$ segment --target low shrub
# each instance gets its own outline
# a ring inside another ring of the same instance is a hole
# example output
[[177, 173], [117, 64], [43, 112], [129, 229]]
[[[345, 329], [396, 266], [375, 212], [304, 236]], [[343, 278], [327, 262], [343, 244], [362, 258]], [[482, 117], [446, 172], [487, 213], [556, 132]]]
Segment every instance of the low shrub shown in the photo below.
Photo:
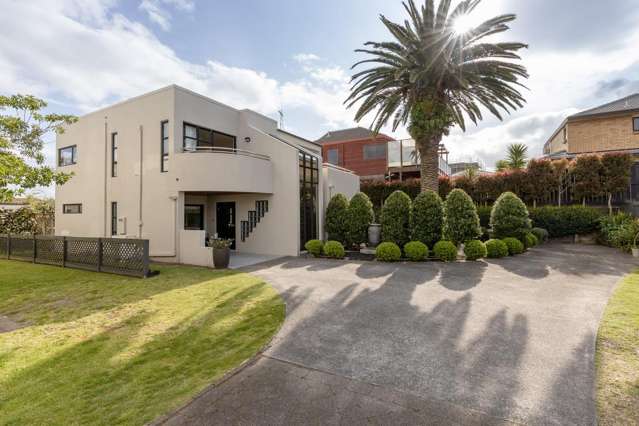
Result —
[[447, 197], [444, 206], [444, 217], [445, 217], [443, 234], [445, 238], [457, 244], [478, 238], [481, 234], [479, 219], [476, 207], [469, 195], [461, 189], [454, 189]]
[[410, 229], [411, 201], [410, 197], [405, 193], [401, 191], [394, 191], [386, 200], [382, 209], [380, 221], [382, 229], [382, 240], [385, 242], [392, 242], [401, 247], [409, 241]]
[[407, 243], [404, 247], [404, 254], [409, 260], [417, 262], [422, 261], [426, 259], [429, 251], [427, 245], [419, 241], [414, 241]]
[[326, 222], [325, 226], [329, 240], [338, 241], [342, 243], [346, 243], [348, 234], [348, 211], [349, 201], [343, 194], [339, 193], [331, 198], [327, 207], [326, 214]]
[[304, 247], [309, 253], [315, 257], [319, 257], [322, 253], [324, 245], [322, 241], [318, 240], [311, 240], [306, 243]]
[[345, 257], [345, 251], [344, 246], [340, 242], [336, 241], [329, 241], [323, 246], [323, 251], [326, 256], [330, 258], [341, 259]]
[[531, 210], [530, 214], [533, 226], [547, 230], [551, 238], [556, 238], [575, 235], [576, 234], [589, 234], [598, 231], [602, 215], [601, 211], [594, 208], [581, 206], [565, 206], [561, 207], [553, 206], [545, 206]]
[[442, 200], [438, 194], [433, 191], [425, 191], [417, 196], [414, 200], [412, 206], [412, 213], [410, 222], [411, 232], [411, 238], [415, 241], [420, 241], [426, 245], [431, 247], [442, 238], [442, 232], [444, 217], [444, 210]]
[[629, 253], [634, 244], [634, 240], [639, 231], [639, 221], [631, 215], [625, 213], [621, 213], [613, 216], [604, 216], [600, 218], [600, 229], [599, 242], [608, 246], [618, 248]]
[[497, 239], [492, 239], [486, 242], [487, 256], [489, 258], [502, 258], [509, 255], [508, 247], [504, 241]]
[[542, 244], [548, 241], [549, 237], [549, 234], [547, 230], [542, 228], [541, 228], [536, 227], [531, 230], [531, 232], [537, 239], [539, 244]]
[[392, 242], [385, 242], [378, 245], [375, 253], [377, 261], [388, 262], [398, 262], [401, 258], [401, 251], [398, 245]]
[[359, 245], [368, 241], [368, 229], [370, 225], [374, 220], [374, 215], [373, 206], [368, 196], [363, 193], [356, 193], [351, 199], [347, 209], [346, 223], [347, 233], [347, 240], [350, 245]]
[[530, 248], [534, 247], [539, 244], [538, 243], [538, 239], [531, 231], [524, 236], [524, 241], [523, 241], [525, 248]]
[[491, 228], [491, 236], [494, 238], [502, 238], [513, 237], [523, 239], [526, 234], [531, 228], [531, 224], [526, 206], [521, 199], [511, 192], [505, 192], [498, 198], [493, 207], [491, 214], [490, 224]]
[[474, 261], [487, 256], [487, 250], [486, 245], [482, 242], [478, 240], [472, 240], [465, 243], [464, 247], [464, 251], [467, 260]]
[[502, 240], [505, 244], [507, 246], [509, 255], [512, 256], [520, 254], [524, 252], [525, 251], [525, 247], [523, 243], [519, 240], [515, 238], [511, 237]]
[[449, 241], [440, 241], [435, 244], [433, 251], [435, 256], [442, 261], [449, 262], [457, 260], [457, 246], [453, 242]]

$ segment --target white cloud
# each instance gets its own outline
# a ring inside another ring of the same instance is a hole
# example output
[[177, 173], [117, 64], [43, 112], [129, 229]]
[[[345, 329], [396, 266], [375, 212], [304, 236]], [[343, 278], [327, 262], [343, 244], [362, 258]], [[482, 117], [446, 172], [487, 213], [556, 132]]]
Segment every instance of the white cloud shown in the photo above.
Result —
[[307, 63], [317, 61], [321, 60], [320, 59], [320, 57], [314, 54], [306, 53], [301, 53], [293, 56], [294, 60], [300, 63]]
[[168, 31], [170, 29], [172, 16], [169, 7], [171, 7], [177, 10], [190, 12], [194, 10], [194, 3], [190, 0], [143, 0], [138, 7], [145, 12], [150, 20], [160, 26], [164, 31]]

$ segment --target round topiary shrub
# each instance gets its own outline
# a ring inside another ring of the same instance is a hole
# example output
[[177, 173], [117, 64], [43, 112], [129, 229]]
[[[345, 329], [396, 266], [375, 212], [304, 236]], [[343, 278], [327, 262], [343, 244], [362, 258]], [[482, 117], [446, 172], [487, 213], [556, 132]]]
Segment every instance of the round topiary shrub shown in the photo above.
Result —
[[490, 220], [491, 232], [493, 238], [503, 239], [509, 237], [513, 237], [522, 240], [531, 228], [531, 222], [529, 218], [529, 213], [523, 201], [512, 192], [505, 192], [498, 198], [493, 207]]
[[523, 241], [526, 248], [530, 248], [535, 246], [539, 243], [538, 242], [537, 238], [531, 231], [524, 236], [524, 241]]
[[480, 223], [475, 204], [467, 193], [460, 189], [454, 189], [448, 196], [444, 205], [444, 237], [456, 244], [462, 243], [466, 241], [477, 239], [481, 234]]
[[360, 245], [368, 242], [368, 229], [370, 225], [374, 220], [374, 215], [373, 206], [369, 198], [366, 194], [360, 192], [356, 194], [351, 198], [347, 211], [347, 239], [349, 244], [354, 245]]
[[310, 240], [305, 244], [305, 248], [311, 255], [315, 257], [319, 257], [322, 253], [323, 247], [324, 245], [322, 241], [318, 240]]
[[453, 242], [449, 241], [440, 241], [435, 244], [433, 251], [435, 256], [439, 259], [443, 261], [448, 262], [455, 261], [457, 258], [457, 246]]
[[333, 196], [329, 202], [326, 212], [326, 223], [325, 227], [329, 240], [338, 241], [344, 243], [346, 242], [348, 232], [347, 221], [348, 209], [349, 203], [347, 198], [342, 194], [340, 193]]
[[422, 261], [426, 259], [428, 255], [428, 248], [425, 244], [420, 241], [414, 241], [407, 243], [404, 247], [404, 251], [406, 258], [412, 261], [417, 262]]
[[486, 245], [482, 242], [478, 240], [472, 240], [465, 243], [464, 248], [464, 252], [467, 260], [474, 261], [483, 258], [487, 256], [487, 250]]
[[340, 242], [336, 241], [328, 241], [323, 248], [323, 252], [326, 256], [330, 258], [341, 259], [345, 257], [345, 251], [344, 247]]
[[444, 218], [444, 211], [443, 202], [439, 194], [429, 190], [419, 194], [414, 200], [412, 206], [412, 213], [410, 222], [411, 234], [411, 238], [415, 241], [420, 241], [429, 247], [431, 247], [442, 238], [442, 233]]
[[509, 254], [508, 246], [501, 240], [496, 239], [492, 239], [486, 242], [487, 256], [489, 258], [502, 258], [508, 256]]
[[549, 232], [543, 228], [535, 227], [536, 228], [532, 228], [531, 233], [537, 237], [538, 243], [542, 244], [548, 241], [549, 237]]
[[379, 245], [376, 249], [376, 260], [384, 262], [398, 262], [401, 258], [401, 251], [398, 245], [394, 243], [390, 242], [384, 242]]
[[512, 256], [520, 254], [524, 252], [525, 251], [525, 247], [523, 243], [519, 240], [515, 238], [511, 237], [509, 237], [502, 240], [506, 245], [507, 246], [509, 255]]
[[387, 242], [392, 242], [401, 247], [409, 241], [410, 230], [409, 223], [411, 212], [411, 198], [405, 193], [399, 190], [392, 193], [386, 200], [383, 206], [380, 219], [382, 230], [382, 241]]

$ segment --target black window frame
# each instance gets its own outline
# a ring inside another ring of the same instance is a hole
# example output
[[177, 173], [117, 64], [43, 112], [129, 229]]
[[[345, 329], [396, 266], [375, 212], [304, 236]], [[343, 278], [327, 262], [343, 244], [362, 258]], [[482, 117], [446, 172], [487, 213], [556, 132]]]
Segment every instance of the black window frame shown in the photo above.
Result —
[[[63, 204], [62, 207], [62, 213], [65, 214], [82, 214], [82, 203], [69, 203], [67, 204]], [[78, 211], [67, 211], [72, 207], [78, 207]]]
[[111, 177], [118, 177], [118, 157], [118, 132], [112, 132], [111, 135]]
[[118, 227], [117, 228], [118, 218], [118, 212], [117, 214], [118, 208], [118, 203], [112, 200], [111, 205], [111, 236], [115, 236], [119, 233], [117, 233]]
[[[184, 207], [184, 229], [187, 230], [205, 230], [205, 209], [203, 204], [185, 204]], [[198, 207], [199, 209], [200, 215], [199, 228], [195, 229], [191, 227], [187, 227], [186, 217], [187, 217], [186, 213], [186, 209], [190, 207]]]
[[635, 133], [639, 133], [639, 116], [637, 117], [633, 117], [633, 132]]
[[[209, 146], [215, 151], [214, 138], [215, 134], [218, 134], [222, 136], [229, 137], [233, 139], [233, 146], [232, 151], [237, 151], [237, 136], [229, 134], [212, 129], [197, 125], [184, 121], [183, 124], [183, 150], [187, 151], [186, 146], [187, 146], [186, 141], [188, 140], [195, 141], [196, 148], [200, 146]], [[191, 127], [196, 129], [196, 134], [195, 138], [188, 136], [187, 137], [186, 128]], [[209, 138], [208, 145], [200, 142], [206, 142], [205, 140], [199, 138], [200, 132], [209, 134]], [[217, 147], [218, 149], [221, 147]]]
[[[58, 167], [64, 167], [73, 165], [77, 164], [77, 145], [75, 144], [73, 145], [66, 146], [58, 149]], [[63, 164], [62, 161], [62, 151], [66, 150], [71, 148], [72, 152], [71, 157], [71, 162], [67, 164]]]
[[[161, 143], [160, 147], [161, 155], [161, 159], [160, 170], [162, 174], [168, 172], [167, 164], [169, 160], [169, 141], [168, 128], [169, 120], [165, 120], [161, 122]], [[164, 145], [166, 140], [166, 146]], [[166, 127], [166, 133], [165, 130], [165, 125]]]
[[[340, 165], [340, 151], [339, 147], [336, 147], [332, 148], [327, 148], [327, 157], [326, 159], [329, 164], [332, 164], [338, 166]], [[337, 158], [336, 157], [336, 162], [331, 161], [331, 152], [336, 152]]]
[[299, 168], [300, 204], [300, 247], [303, 247], [306, 242], [313, 239], [317, 239], [319, 234], [318, 223], [318, 197], [319, 175], [320, 171], [319, 166], [319, 159], [312, 155], [300, 151], [298, 155]]
[[[387, 144], [383, 143], [370, 143], [372, 144], [367, 144], [362, 147], [362, 156], [363, 160], [367, 161], [376, 160], [382, 160], [386, 159], [387, 155]], [[380, 147], [384, 149], [374, 153], [379, 155], [371, 156], [369, 151], [367, 154], [367, 148], [371, 149], [372, 148], [377, 149], [381, 148]]]

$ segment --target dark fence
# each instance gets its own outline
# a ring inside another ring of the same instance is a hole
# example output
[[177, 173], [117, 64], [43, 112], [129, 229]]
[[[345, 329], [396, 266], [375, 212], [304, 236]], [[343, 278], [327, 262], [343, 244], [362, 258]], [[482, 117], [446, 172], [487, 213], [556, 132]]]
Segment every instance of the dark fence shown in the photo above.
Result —
[[2, 258], [102, 272], [143, 277], [149, 277], [149, 241], [140, 239], [91, 238], [77, 237], [28, 236], [0, 235], [0, 258]]

